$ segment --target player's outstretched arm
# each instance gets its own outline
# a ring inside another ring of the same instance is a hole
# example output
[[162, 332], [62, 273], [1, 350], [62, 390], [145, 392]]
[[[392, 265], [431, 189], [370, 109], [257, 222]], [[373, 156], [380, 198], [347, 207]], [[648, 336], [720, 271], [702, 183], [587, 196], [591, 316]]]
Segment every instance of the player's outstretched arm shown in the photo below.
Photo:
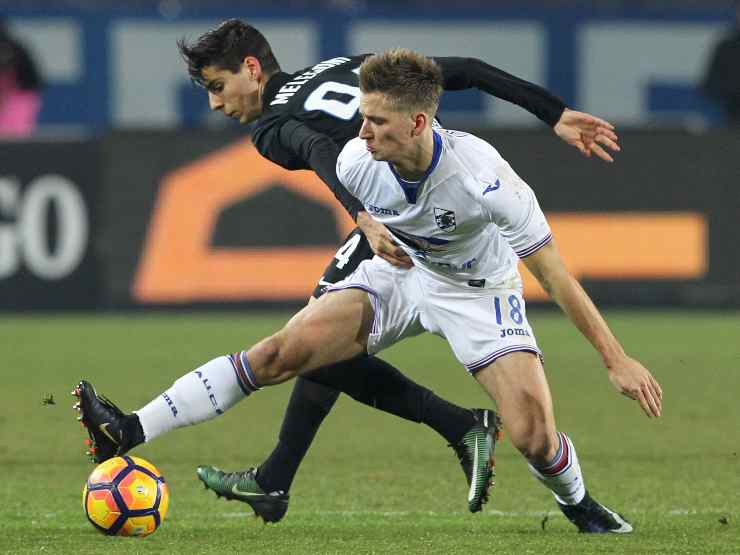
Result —
[[443, 74], [443, 89], [452, 91], [476, 88], [496, 97], [518, 105], [552, 127], [558, 122], [566, 106], [564, 102], [545, 88], [508, 73], [477, 58], [455, 57], [434, 57], [435, 62], [440, 66]]
[[613, 158], [606, 149], [616, 152], [621, 150], [618, 141], [618, 137], [614, 131], [614, 126], [607, 121], [590, 114], [565, 108], [553, 129], [557, 136], [567, 143], [575, 147], [588, 158], [593, 154], [608, 162], [613, 162]]
[[434, 57], [442, 70], [445, 90], [458, 90], [477, 88], [493, 96], [518, 105], [552, 127], [557, 136], [567, 143], [575, 147], [583, 154], [589, 157], [593, 154], [606, 161], [613, 162], [612, 158], [605, 148], [616, 152], [620, 150], [613, 125], [602, 119], [589, 114], [568, 109], [563, 101], [545, 88], [515, 76], [476, 58], [448, 57]]
[[662, 389], [650, 372], [638, 361], [627, 355], [590, 298], [577, 281], [567, 270], [554, 243], [552, 242], [522, 260], [527, 267], [580, 331], [587, 338], [600, 354], [608, 371], [609, 379], [619, 392], [639, 402], [640, 406], [648, 417], [659, 417], [662, 412]]

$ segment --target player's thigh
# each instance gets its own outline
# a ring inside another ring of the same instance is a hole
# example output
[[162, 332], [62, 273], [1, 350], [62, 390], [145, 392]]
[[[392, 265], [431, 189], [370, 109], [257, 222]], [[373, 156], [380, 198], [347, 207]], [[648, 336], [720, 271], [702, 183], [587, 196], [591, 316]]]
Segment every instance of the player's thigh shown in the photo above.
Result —
[[517, 351], [500, 357], [490, 364], [475, 373], [475, 378], [486, 391], [495, 401], [513, 443], [520, 449], [546, 450], [555, 439], [555, 423], [551, 393], [540, 358], [532, 352]]
[[345, 289], [323, 297], [305, 307], [289, 321], [280, 333], [282, 337], [282, 350], [291, 363], [298, 364], [302, 372], [356, 356], [366, 350], [368, 334], [372, 325], [374, 313], [372, 305], [365, 291], [358, 289]]
[[327, 294], [321, 299], [330, 297], [340, 291], [351, 289], [365, 292], [374, 312], [366, 345], [368, 354], [374, 355], [402, 340], [422, 333], [424, 329], [420, 321], [418, 307], [420, 303], [415, 277], [416, 268], [402, 269], [392, 265], [380, 257], [376, 257], [363, 261], [351, 275], [329, 288]]
[[359, 228], [355, 228], [346, 238], [326, 267], [313, 292], [312, 297], [317, 298], [321, 297], [329, 286], [343, 280], [355, 271], [361, 262], [372, 258], [374, 254], [365, 236]]

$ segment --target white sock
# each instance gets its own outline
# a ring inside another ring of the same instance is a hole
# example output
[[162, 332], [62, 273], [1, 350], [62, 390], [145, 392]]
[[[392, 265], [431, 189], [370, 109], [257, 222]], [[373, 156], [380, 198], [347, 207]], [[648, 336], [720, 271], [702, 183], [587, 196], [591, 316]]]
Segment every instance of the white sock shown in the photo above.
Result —
[[586, 490], [574, 445], [565, 433], [557, 432], [560, 439], [560, 446], [555, 456], [545, 466], [537, 468], [529, 463], [529, 468], [532, 474], [548, 488], [552, 491], [557, 501], [561, 504], [573, 505], [579, 503], [585, 495]]
[[[216, 417], [257, 389], [254, 385], [254, 377], [247, 362], [245, 352], [232, 355], [219, 357], [210, 361], [180, 378], [166, 391], [139, 410], [134, 411], [138, 416], [147, 442], [164, 433], [180, 427], [200, 423]], [[252, 382], [247, 381], [247, 385], [242, 383], [244, 375], [252, 377]]]

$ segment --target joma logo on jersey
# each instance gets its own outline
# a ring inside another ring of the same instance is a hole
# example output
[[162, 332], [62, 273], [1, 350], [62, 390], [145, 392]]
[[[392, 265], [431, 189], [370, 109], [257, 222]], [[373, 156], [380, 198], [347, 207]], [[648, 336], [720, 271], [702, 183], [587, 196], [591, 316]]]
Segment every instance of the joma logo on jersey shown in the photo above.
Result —
[[453, 211], [445, 209], [434, 207], [435, 220], [439, 228], [445, 231], [454, 231], [456, 227], [456, 223], [455, 214]]
[[508, 336], [531, 336], [528, 330], [520, 328], [505, 328], [500, 331], [500, 339]]
[[397, 210], [379, 207], [372, 205], [368, 205], [367, 208], [369, 211], [375, 214], [397, 216], [401, 214]]

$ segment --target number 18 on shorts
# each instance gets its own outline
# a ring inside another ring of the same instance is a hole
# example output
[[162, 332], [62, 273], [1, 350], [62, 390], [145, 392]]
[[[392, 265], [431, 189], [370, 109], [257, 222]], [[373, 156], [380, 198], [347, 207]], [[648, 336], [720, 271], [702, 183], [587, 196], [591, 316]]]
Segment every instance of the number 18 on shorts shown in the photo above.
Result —
[[494, 362], [497, 358], [518, 351], [529, 352], [541, 357], [534, 333], [526, 317], [525, 304], [520, 292], [513, 289], [491, 289], [476, 295], [472, 295], [461, 304], [465, 313], [458, 313], [458, 325], [448, 325], [447, 318], [437, 318], [437, 323], [452, 347], [458, 359], [471, 374]]

